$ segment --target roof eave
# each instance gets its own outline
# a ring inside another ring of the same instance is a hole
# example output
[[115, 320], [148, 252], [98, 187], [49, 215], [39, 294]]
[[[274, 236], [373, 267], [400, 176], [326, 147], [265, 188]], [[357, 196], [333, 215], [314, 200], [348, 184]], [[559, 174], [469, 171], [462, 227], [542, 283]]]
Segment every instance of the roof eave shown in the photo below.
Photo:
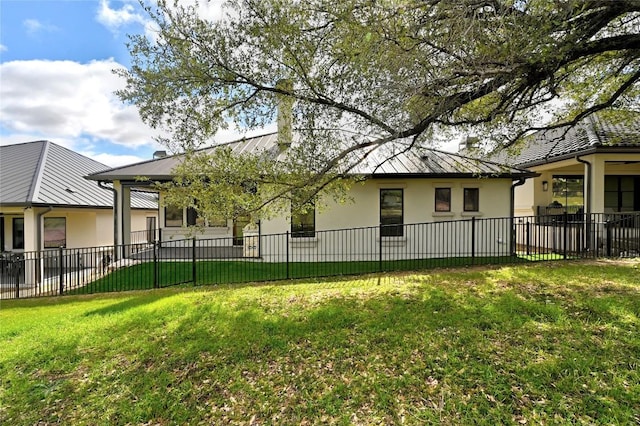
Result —
[[526, 168], [538, 166], [575, 158], [576, 156], [580, 156], [593, 154], [616, 153], [640, 153], [640, 146], [635, 147], [631, 146], [595, 146], [588, 149], [579, 150], [564, 154], [539, 160], [522, 163], [518, 163], [516, 167], [522, 168]]

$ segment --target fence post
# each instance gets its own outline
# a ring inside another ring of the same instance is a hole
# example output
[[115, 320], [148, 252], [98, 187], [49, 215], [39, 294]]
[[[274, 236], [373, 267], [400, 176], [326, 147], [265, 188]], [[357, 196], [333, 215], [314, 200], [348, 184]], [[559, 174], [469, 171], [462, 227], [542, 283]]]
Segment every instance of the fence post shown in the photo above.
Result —
[[475, 263], [475, 252], [476, 240], [475, 236], [476, 232], [476, 217], [472, 215], [471, 222], [471, 264], [474, 265]]
[[526, 224], [526, 254], [529, 255], [531, 254], [530, 250], [531, 242], [531, 222], [527, 221]]
[[20, 282], [20, 274], [19, 259], [15, 259], [11, 258], [10, 261], [11, 261], [10, 278], [11, 279], [12, 277], [15, 281], [15, 285], [16, 297], [17, 300], [19, 298]]
[[194, 285], [196, 285], [196, 277], [197, 279], [196, 272], [196, 237], [194, 236], [192, 240], [192, 277]]
[[383, 235], [382, 229], [383, 231], [383, 226], [381, 222], [379, 228], [378, 248], [379, 250], [379, 272], [383, 271]]
[[289, 266], [289, 231], [287, 231], [286, 234], [285, 246], [286, 252], [286, 279], [289, 279], [289, 273], [290, 275]]
[[63, 248], [59, 247], [58, 253], [59, 257], [59, 263], [60, 267], [59, 276], [59, 294], [62, 295], [64, 291], [64, 269], [63, 252]]
[[568, 230], [568, 214], [566, 208], [564, 214], [563, 243], [563, 259], [566, 260], [567, 258], [567, 250]]
[[153, 245], [153, 284], [154, 288], [158, 288], [158, 267], [157, 250], [158, 242], [154, 240]]
[[606, 221], [605, 223], [606, 235], [606, 253], [607, 257], [611, 257], [612, 249], [612, 230], [610, 225], [611, 225], [610, 221]]
[[77, 250], [76, 255], [76, 259], [77, 263], [76, 266], [77, 270], [76, 277], [76, 288], [80, 286], [80, 278], [83, 271], [81, 271], [81, 263], [80, 265], [81, 256], [79, 250]]

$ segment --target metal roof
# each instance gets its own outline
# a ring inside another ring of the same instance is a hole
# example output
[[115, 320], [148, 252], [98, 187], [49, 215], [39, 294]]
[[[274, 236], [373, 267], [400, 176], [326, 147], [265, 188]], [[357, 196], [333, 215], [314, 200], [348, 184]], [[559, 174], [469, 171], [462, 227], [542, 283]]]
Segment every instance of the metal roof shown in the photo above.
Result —
[[640, 114], [635, 114], [630, 122], [614, 123], [605, 120], [598, 115], [594, 114], [575, 126], [537, 132], [524, 140], [517, 146], [496, 152], [490, 157], [496, 161], [523, 167], [528, 167], [547, 163], [578, 155], [594, 152], [640, 152]]
[[[46, 140], [10, 145], [0, 146], [0, 205], [9, 206], [28, 206], [32, 205], [108, 208], [113, 207], [113, 196], [112, 192], [84, 179], [85, 175], [99, 172], [109, 167], [73, 151]], [[157, 209], [157, 202], [154, 194], [132, 193], [132, 208], [149, 209]]]
[[[388, 143], [376, 148], [368, 148], [354, 152], [350, 159], [366, 158], [350, 170], [349, 174], [377, 177], [476, 177], [480, 176], [499, 177], [519, 177], [534, 176], [532, 172], [488, 161], [476, 159], [457, 154], [417, 146], [408, 149], [405, 143], [401, 141], [395, 143]], [[167, 181], [173, 179], [172, 171], [184, 157], [180, 154], [157, 159], [112, 169], [89, 175], [87, 179], [103, 181], [124, 180], [134, 180], [142, 176], [151, 181]], [[278, 133], [270, 133], [264, 135], [206, 148], [200, 151], [209, 152], [221, 146], [229, 146], [235, 154], [251, 153], [256, 154], [266, 152], [275, 158], [279, 156]]]

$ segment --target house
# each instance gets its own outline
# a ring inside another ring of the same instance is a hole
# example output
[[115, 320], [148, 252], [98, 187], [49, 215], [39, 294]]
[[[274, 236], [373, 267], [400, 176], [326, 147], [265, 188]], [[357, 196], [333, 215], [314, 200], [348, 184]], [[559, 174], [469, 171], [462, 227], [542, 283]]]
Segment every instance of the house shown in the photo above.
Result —
[[[365, 180], [349, 189], [352, 202], [340, 204], [331, 201], [326, 209], [299, 214], [292, 214], [261, 221], [256, 227], [250, 224], [248, 218], [221, 219], [204, 227], [195, 237], [200, 240], [216, 238], [228, 245], [245, 246], [245, 251], [237, 251], [236, 255], [246, 255], [247, 231], [260, 244], [259, 256], [264, 259], [280, 260], [285, 250], [280, 243], [277, 248], [266, 239], [270, 235], [287, 235], [287, 244], [298, 254], [297, 259], [329, 260], [337, 258], [338, 243], [329, 241], [328, 231], [341, 229], [370, 227], [376, 234], [369, 237], [380, 242], [371, 247], [350, 247], [349, 251], [360, 253], [364, 259], [379, 246], [401, 246], [433, 244], [442, 244], [441, 238], [424, 235], [409, 235], [406, 225], [430, 222], [469, 221], [473, 218], [509, 218], [512, 214], [512, 194], [514, 182], [520, 184], [535, 174], [532, 172], [442, 151], [417, 147], [407, 151], [391, 152], [392, 146], [382, 146], [369, 153], [366, 161], [351, 171]], [[154, 182], [172, 181], [172, 171], [182, 160], [182, 155], [175, 155], [90, 174], [87, 179], [113, 184], [118, 198], [116, 215], [126, 222], [128, 216], [127, 201], [132, 190], [146, 185], [152, 191]], [[180, 240], [190, 236], [184, 226], [200, 223], [195, 211], [167, 206], [160, 208], [159, 222], [163, 242]], [[236, 154], [270, 152], [277, 157], [279, 150], [279, 133], [275, 132], [224, 144]], [[509, 250], [510, 231], [509, 223], [505, 222], [500, 230], [496, 230], [491, 244], [502, 244]], [[117, 242], [129, 244], [127, 232], [118, 228]], [[141, 182], [139, 176], [143, 176], [148, 180]], [[159, 194], [161, 206], [164, 194]], [[204, 150], [218, 149], [213, 147]]]
[[[0, 147], [0, 251], [23, 253], [64, 247], [75, 248], [104, 246], [113, 244], [114, 227], [113, 212], [114, 192], [110, 187], [83, 179], [85, 175], [108, 169], [105, 165], [49, 141], [44, 140]], [[156, 194], [135, 193], [131, 198], [131, 211], [128, 228], [135, 231], [143, 231], [156, 228], [158, 215]]]
[[526, 168], [539, 174], [515, 190], [515, 215], [519, 216], [590, 213], [640, 212], [640, 114], [635, 114], [631, 122], [615, 124], [599, 115], [591, 115], [580, 124], [570, 128], [560, 128], [536, 133], [526, 140], [512, 152], [503, 151], [491, 158], [517, 167]]

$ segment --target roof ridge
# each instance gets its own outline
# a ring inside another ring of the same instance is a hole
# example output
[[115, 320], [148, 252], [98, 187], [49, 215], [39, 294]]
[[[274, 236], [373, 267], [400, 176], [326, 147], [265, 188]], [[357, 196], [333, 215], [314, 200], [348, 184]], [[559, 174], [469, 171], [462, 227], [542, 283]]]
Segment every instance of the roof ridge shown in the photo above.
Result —
[[[107, 172], [111, 172], [134, 166], [145, 164], [185, 155], [184, 151], [183, 153], [178, 153], [163, 157], [158, 158], [154, 158], [134, 163], [124, 165], [89, 174], [87, 177]], [[250, 137], [244, 137], [231, 141], [225, 142], [196, 149], [195, 152], [199, 152], [210, 149], [234, 144], [243, 142], [248, 140], [260, 138], [278, 133], [277, 131], [273, 131]]]
[[48, 155], [50, 141], [46, 140], [38, 141], [43, 143], [40, 156], [36, 168], [34, 176], [32, 180], [27, 198], [27, 202], [32, 202], [36, 200], [39, 194], [44, 172], [44, 166], [46, 162], [46, 158]]

